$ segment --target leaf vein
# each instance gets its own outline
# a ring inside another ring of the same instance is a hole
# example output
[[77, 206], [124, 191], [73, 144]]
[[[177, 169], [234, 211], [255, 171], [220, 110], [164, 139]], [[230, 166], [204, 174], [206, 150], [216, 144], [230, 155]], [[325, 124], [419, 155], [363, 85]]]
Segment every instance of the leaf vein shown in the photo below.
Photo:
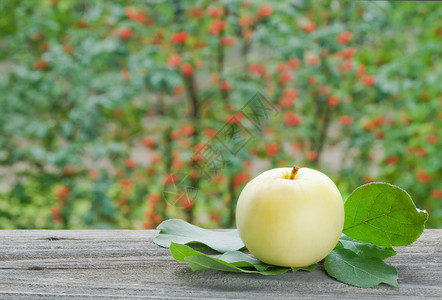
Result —
[[341, 258], [338, 255], [338, 259], [350, 266], [352, 267], [355, 274], [357, 277], [357, 273], [355, 271], [356, 269], [361, 271], [362, 272], [372, 276], [376, 278], [382, 282], [384, 282], [384, 279], [381, 277], [379, 277], [361, 268], [351, 264], [345, 260]]
[[387, 213], [386, 213], [370, 218], [364, 220], [345, 228], [344, 230], [352, 229], [353, 228], [361, 225], [366, 224], [371, 221], [384, 217], [388, 218], [396, 222], [397, 223], [404, 225], [415, 225], [418, 223], [412, 222], [413, 223], [403, 222], [399, 219], [393, 217], [388, 214], [404, 211], [406, 212], [408, 210], [402, 209], [399, 210], [391, 211]]
[[[365, 224], [367, 224], [367, 225], [377, 229], [383, 232], [392, 234], [393, 235], [401, 236], [406, 237], [415, 236], [412, 234], [408, 235], [404, 233], [400, 233], [387, 230], [385, 230], [385, 229], [374, 225], [370, 223], [366, 222]], [[390, 240], [390, 237], [389, 238]]]

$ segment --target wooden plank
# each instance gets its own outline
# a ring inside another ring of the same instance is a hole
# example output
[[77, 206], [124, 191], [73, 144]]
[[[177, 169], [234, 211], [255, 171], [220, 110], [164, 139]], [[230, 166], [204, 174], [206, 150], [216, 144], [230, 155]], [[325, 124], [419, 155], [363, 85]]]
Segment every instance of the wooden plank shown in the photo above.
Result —
[[0, 232], [0, 299], [57, 299], [61, 298], [78, 299], [105, 299], [124, 298], [128, 299], [153, 298], [184, 299], [188, 298], [251, 299], [270, 299], [293, 298], [316, 299], [368, 299], [379, 298], [402, 299], [442, 299], [442, 230], [426, 230], [419, 240], [411, 246], [397, 248], [398, 255], [387, 260], [398, 268], [400, 288], [396, 288], [385, 285], [370, 289], [362, 289], [342, 284], [327, 276], [321, 265], [317, 271], [310, 273], [304, 272], [288, 273], [276, 276], [215, 272], [192, 272], [185, 264], [174, 261], [167, 250], [154, 245], [152, 240], [158, 233], [154, 230], [79, 230], [61, 231], [27, 230], [22, 231], [6, 230]]

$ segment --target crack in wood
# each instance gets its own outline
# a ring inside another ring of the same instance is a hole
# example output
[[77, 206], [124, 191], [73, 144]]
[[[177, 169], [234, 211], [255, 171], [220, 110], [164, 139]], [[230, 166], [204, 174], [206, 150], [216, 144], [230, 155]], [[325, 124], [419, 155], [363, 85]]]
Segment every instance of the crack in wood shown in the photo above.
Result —
[[52, 237], [39, 238], [35, 240], [46, 240], [50, 241], [67, 240], [83, 240], [85, 239], [73, 238], [68, 238], [62, 237], [50, 236]]

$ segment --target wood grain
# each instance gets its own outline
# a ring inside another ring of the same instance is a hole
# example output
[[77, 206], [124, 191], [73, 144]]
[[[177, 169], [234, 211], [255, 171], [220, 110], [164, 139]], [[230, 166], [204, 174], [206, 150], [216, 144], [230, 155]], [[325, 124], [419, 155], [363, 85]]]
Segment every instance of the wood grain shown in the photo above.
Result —
[[142, 298], [165, 299], [209, 298], [226, 299], [271, 299], [292, 298], [315, 299], [385, 299], [442, 299], [442, 230], [426, 230], [419, 240], [409, 247], [396, 248], [398, 255], [387, 260], [396, 267], [399, 273], [399, 288], [383, 285], [370, 289], [357, 288], [340, 283], [327, 276], [321, 264], [316, 271], [311, 273], [305, 272], [288, 273], [275, 276], [264, 276], [257, 274], [226, 273], [213, 271], [203, 272], [192, 272], [186, 264], [174, 261], [168, 250], [154, 245], [152, 240], [158, 233], [154, 230], [78, 230], [60, 231], [38, 230], [0, 230], [0, 299], [116, 299], [138, 299]]

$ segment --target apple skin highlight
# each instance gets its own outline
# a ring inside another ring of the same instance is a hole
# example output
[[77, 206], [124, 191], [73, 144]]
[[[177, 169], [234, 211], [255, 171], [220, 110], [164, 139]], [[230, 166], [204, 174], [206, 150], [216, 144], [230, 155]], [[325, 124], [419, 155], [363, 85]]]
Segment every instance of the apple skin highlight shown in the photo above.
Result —
[[331, 252], [337, 243], [342, 233], [344, 221], [344, 204], [340, 192], [331, 179], [321, 172], [308, 168], [296, 168], [279, 168], [266, 171], [251, 180], [244, 188], [239, 197], [236, 210], [236, 223], [241, 238], [249, 251], [256, 257], [265, 263], [287, 267], [305, 267], [322, 260]]

